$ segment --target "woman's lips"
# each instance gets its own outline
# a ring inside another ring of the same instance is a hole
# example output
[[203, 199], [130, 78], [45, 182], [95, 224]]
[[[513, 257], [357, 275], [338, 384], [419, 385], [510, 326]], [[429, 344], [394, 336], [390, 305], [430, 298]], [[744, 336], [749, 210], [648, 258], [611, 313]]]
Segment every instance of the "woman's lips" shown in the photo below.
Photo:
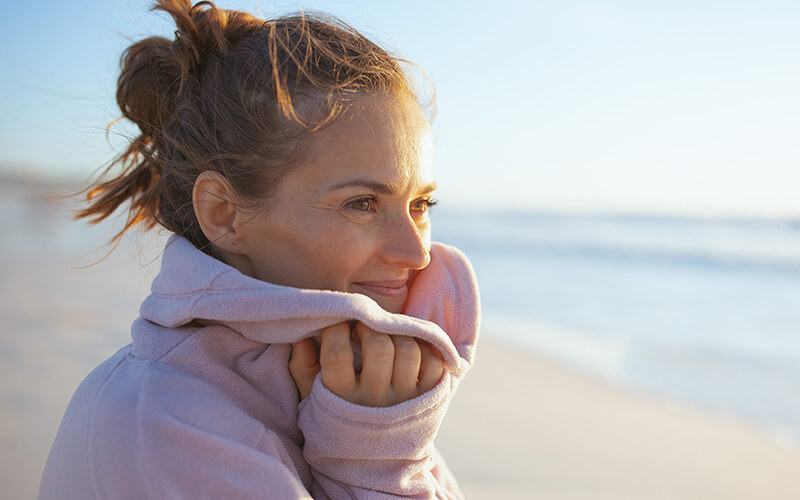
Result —
[[408, 290], [407, 286], [408, 280], [395, 280], [391, 281], [358, 282], [352, 284], [371, 294], [375, 294], [387, 297], [396, 298], [405, 298], [407, 294]]

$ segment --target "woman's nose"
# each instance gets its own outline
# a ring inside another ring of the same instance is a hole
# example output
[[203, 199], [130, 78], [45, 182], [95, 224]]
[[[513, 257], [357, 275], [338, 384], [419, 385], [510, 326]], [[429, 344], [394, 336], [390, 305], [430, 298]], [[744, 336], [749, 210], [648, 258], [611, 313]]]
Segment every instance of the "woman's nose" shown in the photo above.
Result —
[[417, 223], [408, 213], [403, 216], [399, 216], [386, 233], [386, 239], [383, 249], [382, 259], [387, 263], [407, 269], [423, 269], [430, 263], [430, 240], [427, 226], [419, 227]]

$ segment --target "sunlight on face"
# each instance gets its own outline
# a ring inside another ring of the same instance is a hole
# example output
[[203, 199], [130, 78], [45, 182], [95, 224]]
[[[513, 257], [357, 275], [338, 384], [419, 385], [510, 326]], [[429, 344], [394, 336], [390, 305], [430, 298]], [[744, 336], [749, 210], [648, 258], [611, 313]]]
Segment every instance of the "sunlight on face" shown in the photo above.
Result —
[[415, 271], [424, 268], [429, 263], [430, 237], [429, 209], [434, 185], [432, 167], [432, 139], [429, 125], [418, 105], [412, 101], [389, 98], [364, 97], [330, 126], [314, 134], [304, 161], [284, 177], [267, 211], [257, 215], [239, 228], [244, 232], [254, 277], [265, 281], [287, 286], [352, 292], [367, 295], [389, 312], [401, 312], [407, 296], [407, 286]]

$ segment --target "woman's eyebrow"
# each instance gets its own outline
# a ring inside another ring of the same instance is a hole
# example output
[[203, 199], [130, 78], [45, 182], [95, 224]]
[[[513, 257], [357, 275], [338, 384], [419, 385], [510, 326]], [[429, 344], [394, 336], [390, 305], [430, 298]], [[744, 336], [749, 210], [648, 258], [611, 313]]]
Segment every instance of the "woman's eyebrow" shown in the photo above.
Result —
[[[329, 187], [326, 191], [334, 191], [340, 189], [352, 187], [363, 187], [382, 194], [393, 194], [397, 192], [397, 186], [393, 183], [383, 183], [366, 180], [353, 180], [339, 183]], [[437, 183], [433, 182], [419, 188], [418, 192], [427, 193], [434, 191], [437, 187]]]
[[420, 194], [421, 193], [425, 193], [424, 194], [430, 193], [436, 190], [438, 186], [436, 182], [432, 182], [428, 184], [423, 186], [419, 189]]

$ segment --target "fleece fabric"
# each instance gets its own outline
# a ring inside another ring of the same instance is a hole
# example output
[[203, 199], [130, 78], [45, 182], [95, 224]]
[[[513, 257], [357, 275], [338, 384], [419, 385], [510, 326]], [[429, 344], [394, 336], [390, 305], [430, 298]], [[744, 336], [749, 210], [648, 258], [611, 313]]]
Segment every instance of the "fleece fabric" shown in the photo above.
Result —
[[[132, 342], [94, 370], [78, 388], [68, 407], [47, 461], [40, 489], [40, 499], [173, 498], [461, 498], [458, 486], [432, 444], [457, 383], [473, 362], [479, 326], [479, 299], [474, 273], [465, 256], [454, 247], [433, 243], [430, 265], [414, 276], [403, 315], [388, 313], [366, 295], [286, 287], [255, 280], [198, 250], [184, 238], [172, 237], [164, 253], [161, 270], [132, 327]], [[360, 321], [376, 331], [421, 338], [440, 350], [446, 369], [441, 381], [426, 394], [390, 407], [376, 408], [353, 404], [328, 391], [317, 375], [310, 395], [301, 402], [287, 366], [292, 343], [317, 334], [327, 326], [350, 320]]]

